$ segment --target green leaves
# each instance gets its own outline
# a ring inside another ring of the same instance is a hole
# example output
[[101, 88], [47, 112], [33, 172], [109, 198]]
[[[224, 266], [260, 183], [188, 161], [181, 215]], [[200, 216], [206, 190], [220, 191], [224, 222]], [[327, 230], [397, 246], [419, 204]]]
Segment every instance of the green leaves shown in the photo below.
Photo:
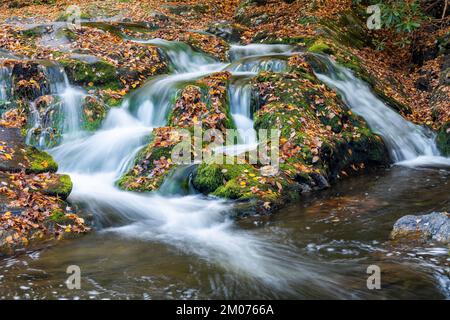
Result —
[[394, 1], [390, 1], [385, 4], [380, 4], [382, 15], [382, 23], [384, 27], [389, 28], [393, 28], [399, 33], [405, 32], [410, 33], [419, 28], [421, 24], [425, 17], [419, 4], [417, 0], [413, 1], [399, 0]]

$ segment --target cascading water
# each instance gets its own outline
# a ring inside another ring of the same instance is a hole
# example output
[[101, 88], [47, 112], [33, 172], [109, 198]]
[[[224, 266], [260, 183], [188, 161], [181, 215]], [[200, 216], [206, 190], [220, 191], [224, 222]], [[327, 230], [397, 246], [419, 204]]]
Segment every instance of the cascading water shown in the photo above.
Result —
[[367, 84], [353, 75], [352, 72], [338, 65], [326, 57], [318, 56], [319, 59], [324, 62], [326, 66], [326, 70], [317, 71], [316, 75], [321, 81], [334, 88], [341, 94], [346, 104], [357, 114], [363, 117], [367, 122], [373, 131], [382, 136], [391, 154], [392, 159], [398, 164], [409, 166], [425, 166], [450, 167], [450, 159], [441, 157], [435, 142], [435, 135], [428, 130], [420, 126], [414, 124], [406, 120], [384, 103], [372, 92]]
[[9, 91], [11, 87], [11, 74], [12, 70], [10, 68], [4, 67], [0, 67], [0, 103], [4, 102], [2, 101], [7, 101], [10, 95]]
[[[186, 84], [211, 72], [229, 70], [234, 74], [229, 90], [232, 115], [238, 128], [252, 127], [250, 81], [254, 73], [235, 70], [250, 70], [245, 64], [258, 58], [247, 59], [248, 55], [261, 54], [261, 62], [281, 48], [262, 45], [232, 48], [235, 57], [231, 65], [219, 64], [205, 56], [189, 60], [189, 55], [177, 54], [179, 44], [164, 43], [161, 47], [171, 59], [176, 74], [158, 77], [139, 89], [118, 108], [111, 108], [100, 130], [89, 134], [74, 126], [78, 134], [67, 135], [60, 146], [50, 150], [60, 165], [60, 170], [71, 175], [75, 187], [69, 200], [83, 207], [95, 217], [99, 231], [75, 241], [67, 241], [48, 249], [34, 251], [0, 263], [2, 294], [8, 297], [26, 297], [86, 298], [238, 298], [377, 298], [432, 297], [449, 297], [448, 273], [438, 270], [440, 285], [435, 288], [430, 279], [436, 275], [428, 264], [423, 268], [412, 267], [411, 259], [446, 258], [448, 249], [433, 247], [424, 253], [412, 252], [415, 258], [395, 259], [397, 252], [383, 244], [396, 218], [415, 211], [440, 210], [448, 205], [448, 194], [435, 186], [448, 181], [442, 170], [424, 171], [398, 167], [390, 170], [387, 177], [362, 176], [354, 180], [348, 179], [334, 189], [314, 196], [319, 198], [310, 203], [307, 196], [304, 202], [273, 217], [243, 219], [237, 222], [228, 217], [231, 206], [226, 202], [191, 194], [195, 191], [186, 182], [191, 174], [192, 166], [183, 167], [164, 181], [160, 194], [140, 194], [122, 191], [115, 187], [116, 179], [129, 168], [137, 152], [146, 145], [153, 127], [165, 125], [165, 118], [174, 102], [175, 93]], [[84, 270], [82, 290], [67, 292], [63, 285], [65, 268], [74, 262]], [[384, 290], [375, 292], [366, 289], [366, 265], [376, 264], [386, 271], [383, 275]], [[75, 100], [76, 113], [62, 108], [65, 116], [75, 119], [82, 105]], [[264, 70], [268, 64], [261, 63], [258, 70]]]
[[[65, 140], [63, 144], [50, 151], [60, 166], [60, 170], [71, 175], [74, 185], [70, 200], [83, 206], [94, 215], [98, 225], [106, 232], [116, 233], [126, 237], [132, 237], [167, 243], [188, 252], [196, 254], [207, 260], [218, 264], [234, 272], [260, 279], [264, 283], [269, 283], [273, 286], [288, 288], [295, 282], [306, 278], [315, 279], [314, 266], [295, 258], [285, 245], [271, 243], [264, 238], [256, 237], [244, 231], [235, 230], [233, 221], [227, 217], [226, 211], [230, 209], [228, 204], [220, 200], [214, 200], [197, 195], [183, 196], [170, 196], [159, 194], [138, 194], [119, 190], [115, 185], [117, 178], [129, 168], [138, 150], [144, 146], [153, 127], [163, 125], [165, 117], [172, 103], [173, 96], [182, 85], [209, 73], [226, 69], [226, 65], [211, 61], [209, 57], [190, 56], [183, 53], [178, 54], [177, 49], [165, 42], [162, 48], [170, 58], [176, 74], [157, 78], [141, 88], [119, 108], [110, 111], [101, 129], [91, 136], [83, 137], [71, 141]], [[246, 82], [242, 89], [235, 89], [235, 96], [245, 93], [242, 103], [236, 96], [232, 108], [236, 115], [241, 115], [250, 119], [248, 87]], [[322, 275], [321, 280], [316, 282], [317, 287], [334, 285], [327, 275]], [[169, 181], [162, 186], [170, 191], [175, 189]], [[187, 171], [178, 174], [174, 179], [186, 177]], [[280, 260], [280, 253], [286, 253]]]
[[286, 60], [290, 55], [294, 53], [291, 46], [285, 45], [275, 45], [253, 44], [254, 45], [243, 46], [235, 45], [231, 46], [229, 55], [232, 62], [226, 69], [232, 72], [234, 78], [229, 88], [229, 95], [231, 114], [239, 134], [239, 143], [235, 145], [218, 148], [215, 151], [233, 155], [237, 155], [245, 152], [257, 148], [257, 135], [254, 129], [254, 125], [251, 102], [252, 97], [251, 78], [263, 71], [282, 72], [286, 70], [287, 66]]
[[52, 137], [55, 133], [56, 126], [59, 130], [58, 134], [62, 136], [62, 140], [66, 139], [71, 140], [75, 137], [81, 134], [80, 126], [81, 118], [81, 112], [80, 107], [85, 94], [82, 90], [75, 88], [70, 85], [66, 74], [61, 66], [55, 65], [51, 65], [44, 68], [44, 72], [50, 84], [50, 95], [56, 100], [52, 103], [49, 103], [44, 109], [38, 108], [34, 102], [30, 103], [31, 114], [30, 121], [31, 127], [27, 134], [27, 143], [36, 145], [42, 148], [48, 147], [52, 142]]

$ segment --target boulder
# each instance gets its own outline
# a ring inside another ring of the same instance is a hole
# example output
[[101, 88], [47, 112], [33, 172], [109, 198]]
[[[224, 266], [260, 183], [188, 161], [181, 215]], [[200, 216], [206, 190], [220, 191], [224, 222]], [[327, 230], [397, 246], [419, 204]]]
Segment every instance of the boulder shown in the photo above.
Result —
[[412, 215], [408, 215], [401, 218], [395, 223], [391, 234], [391, 239], [401, 239], [403, 238], [421, 241], [434, 241], [446, 244], [450, 244], [450, 217], [448, 213], [440, 212], [434, 212], [430, 214], [417, 216]]
[[24, 137], [21, 134], [19, 129], [15, 128], [6, 128], [0, 127], [1, 140], [0, 141], [0, 171], [11, 172], [17, 172], [25, 170], [28, 174], [29, 173], [56, 172], [58, 168], [57, 164], [49, 154], [36, 148], [25, 145]]
[[234, 24], [224, 21], [220, 21], [222, 22], [218, 22], [211, 24], [207, 30], [206, 29], [207, 32], [215, 35], [229, 42], [235, 42], [235, 43], [240, 41], [241, 34], [243, 30], [239, 27]]

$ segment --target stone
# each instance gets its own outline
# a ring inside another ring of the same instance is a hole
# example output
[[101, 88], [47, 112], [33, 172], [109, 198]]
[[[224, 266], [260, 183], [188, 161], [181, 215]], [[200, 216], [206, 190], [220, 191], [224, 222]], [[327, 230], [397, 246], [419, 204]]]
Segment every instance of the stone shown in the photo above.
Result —
[[449, 244], [450, 240], [450, 219], [448, 213], [440, 212], [434, 212], [430, 214], [417, 216], [412, 215], [408, 215], [401, 218], [395, 223], [391, 234], [391, 239], [400, 239], [404, 238], [422, 241], [434, 241], [446, 244]]

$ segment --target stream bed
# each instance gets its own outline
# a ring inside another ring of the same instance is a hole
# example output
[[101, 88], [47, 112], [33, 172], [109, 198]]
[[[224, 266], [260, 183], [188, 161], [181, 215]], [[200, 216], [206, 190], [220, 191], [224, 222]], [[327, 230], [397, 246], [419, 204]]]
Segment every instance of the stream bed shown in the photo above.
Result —
[[[66, 240], [54, 246], [34, 251], [28, 251], [0, 261], [0, 274], [1, 298], [42, 299], [275, 299], [279, 298], [302, 299], [322, 298], [383, 299], [450, 299], [449, 261], [448, 250], [445, 246], [408, 246], [389, 241], [389, 234], [395, 221], [403, 215], [450, 210], [450, 200], [448, 196], [450, 177], [448, 170], [411, 169], [395, 166], [369, 175], [346, 179], [330, 189], [304, 198], [300, 203], [289, 206], [273, 215], [247, 218], [238, 221], [228, 232], [239, 233], [242, 248], [255, 239], [266, 239], [258, 245], [258, 253], [253, 251], [256, 267], [243, 270], [215, 263], [213, 253], [205, 253], [201, 256], [189, 248], [164, 243], [163, 239], [148, 237], [135, 238], [108, 229], [73, 240]], [[67, 279], [66, 268], [74, 264], [80, 266], [82, 274], [81, 290], [69, 290], [63, 282]], [[370, 290], [366, 288], [367, 267], [374, 264], [382, 268], [381, 290]]]

